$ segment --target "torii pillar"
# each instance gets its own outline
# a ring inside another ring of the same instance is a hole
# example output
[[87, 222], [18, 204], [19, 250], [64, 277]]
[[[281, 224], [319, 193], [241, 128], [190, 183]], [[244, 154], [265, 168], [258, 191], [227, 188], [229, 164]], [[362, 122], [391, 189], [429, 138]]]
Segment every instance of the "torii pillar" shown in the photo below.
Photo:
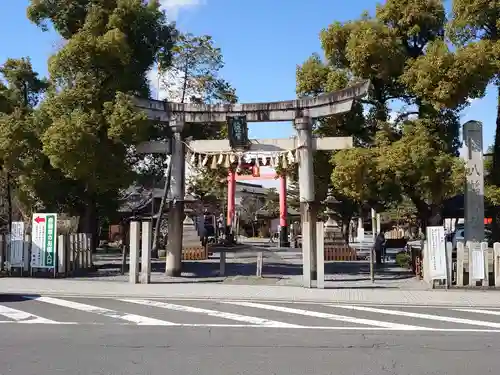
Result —
[[279, 205], [280, 213], [279, 220], [280, 224], [279, 239], [279, 243], [281, 247], [290, 247], [290, 243], [288, 235], [289, 231], [288, 228], [287, 213], [288, 215], [287, 200], [287, 182], [285, 176], [279, 176]]
[[[299, 144], [302, 146], [299, 150], [299, 164], [298, 168], [300, 208], [302, 228], [303, 263], [305, 268], [307, 263], [309, 263], [310, 272], [303, 272], [304, 286], [311, 287], [311, 280], [316, 280], [317, 276], [316, 241], [316, 227], [317, 217], [314, 204], [315, 200], [314, 174], [313, 165], [313, 153], [316, 148], [313, 148], [312, 139], [312, 119], [309, 117], [301, 117], [294, 120], [294, 125], [298, 135]], [[350, 140], [350, 147], [352, 147], [352, 137]]]
[[236, 171], [230, 167], [228, 174], [228, 182], [227, 205], [227, 220], [226, 222], [228, 227], [232, 226], [235, 215], [235, 205], [236, 183]]

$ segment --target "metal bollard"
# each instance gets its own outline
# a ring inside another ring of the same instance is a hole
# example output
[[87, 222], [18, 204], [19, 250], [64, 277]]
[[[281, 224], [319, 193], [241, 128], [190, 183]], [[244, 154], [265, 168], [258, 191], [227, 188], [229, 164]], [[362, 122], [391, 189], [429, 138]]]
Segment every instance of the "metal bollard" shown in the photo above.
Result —
[[141, 257], [141, 261], [140, 282], [143, 284], [149, 284], [151, 277], [151, 250], [152, 241], [151, 243], [152, 235], [152, 229], [150, 221], [143, 221], [142, 224], [142, 236]]
[[316, 229], [316, 236], [317, 240], [316, 247], [317, 271], [317, 282], [316, 287], [320, 289], [325, 289], [325, 262], [324, 239], [324, 226], [323, 222], [317, 222]]
[[32, 246], [31, 239], [31, 235], [27, 234], [24, 238], [23, 259], [23, 273], [25, 272], [29, 272], [31, 263], [31, 244]]
[[257, 255], [256, 272], [256, 276], [258, 277], [262, 277], [263, 263], [263, 252], [258, 252]]
[[375, 251], [373, 247], [371, 247], [370, 252], [370, 279], [373, 284], [375, 280], [374, 275], [374, 251]]
[[220, 268], [219, 275], [221, 276], [225, 276], [226, 262], [226, 253], [225, 251], [221, 251], [220, 254]]
[[67, 276], [67, 272], [66, 268], [67, 260], [66, 258], [67, 254], [66, 249], [67, 243], [67, 239], [65, 235], [59, 235], [57, 241], [57, 272], [62, 275]]
[[129, 269], [129, 282], [133, 284], [137, 284], [138, 282], [139, 254], [140, 242], [140, 229], [139, 222], [130, 222], [130, 243], [129, 250], [130, 248]]

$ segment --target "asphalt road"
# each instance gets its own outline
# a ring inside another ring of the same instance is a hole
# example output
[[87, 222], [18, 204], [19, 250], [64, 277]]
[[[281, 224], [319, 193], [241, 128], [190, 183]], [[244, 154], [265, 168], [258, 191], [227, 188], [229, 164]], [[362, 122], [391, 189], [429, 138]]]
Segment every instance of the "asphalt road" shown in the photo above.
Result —
[[230, 304], [219, 301], [191, 301], [88, 299], [48, 297], [36, 300], [5, 296], [0, 301], [0, 374], [23, 375], [83, 374], [118, 375], [136, 374], [189, 375], [281, 374], [294, 375], [316, 374], [355, 375], [375, 374], [414, 375], [423, 374], [442, 375], [498, 374], [500, 363], [500, 309], [469, 309], [419, 307], [303, 304], [264, 302], [238, 302]]

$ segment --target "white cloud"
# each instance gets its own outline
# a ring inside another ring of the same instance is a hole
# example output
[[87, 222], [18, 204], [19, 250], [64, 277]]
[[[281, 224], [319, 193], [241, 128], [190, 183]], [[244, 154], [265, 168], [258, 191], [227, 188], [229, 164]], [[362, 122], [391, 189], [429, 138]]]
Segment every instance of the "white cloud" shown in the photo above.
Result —
[[388, 118], [388, 122], [392, 124], [394, 124], [396, 121], [399, 115], [400, 115], [399, 112], [393, 111], [392, 110], [389, 114]]
[[[157, 67], [155, 65], [148, 73], [148, 77], [154, 100], [155, 99], [166, 100], [173, 102], [181, 102], [183, 75], [172, 71], [159, 75]], [[189, 102], [190, 95], [189, 91], [184, 101]]]
[[206, 0], [160, 0], [161, 8], [167, 12], [168, 18], [174, 20], [178, 18], [180, 12], [184, 10], [191, 9], [205, 5]]
[[[396, 120], [399, 118], [400, 121], [403, 119], [399, 117], [408, 112], [405, 110], [402, 111], [393, 111], [389, 112], [388, 121], [389, 123], [394, 124], [395, 124]], [[418, 115], [413, 113], [405, 117], [404, 120], [414, 120], [418, 119]]]

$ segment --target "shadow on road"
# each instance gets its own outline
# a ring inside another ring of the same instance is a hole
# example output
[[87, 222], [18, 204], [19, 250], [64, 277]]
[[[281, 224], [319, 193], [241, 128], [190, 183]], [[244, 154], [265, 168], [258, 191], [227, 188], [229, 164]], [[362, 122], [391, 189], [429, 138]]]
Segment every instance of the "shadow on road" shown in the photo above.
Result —
[[32, 299], [40, 297], [40, 295], [17, 294], [16, 294], [0, 294], [0, 303], [15, 302], [20, 302], [29, 301]]
[[[285, 251], [275, 252], [264, 252], [262, 276], [266, 278], [274, 278], [279, 279], [302, 275], [302, 265], [299, 259], [295, 258]], [[325, 262], [325, 275], [335, 275], [335, 282], [360, 282], [370, 280], [370, 269], [369, 262], [361, 261], [354, 262]], [[183, 279], [199, 279], [219, 277], [220, 268], [218, 256], [216, 254], [212, 259], [205, 261], [184, 261], [182, 275]], [[256, 275], [257, 265], [257, 258], [255, 253], [242, 252], [235, 257], [228, 258], [225, 269], [225, 277], [243, 276], [250, 277]], [[402, 280], [415, 277], [410, 271], [398, 267], [394, 264], [383, 264], [375, 267], [376, 279], [382, 280]], [[85, 276], [91, 278], [99, 277], [116, 276], [121, 274], [121, 262], [110, 261], [108, 257], [103, 257], [96, 265], [97, 271]], [[152, 260], [152, 274], [165, 274], [165, 260]], [[211, 282], [221, 282], [221, 280], [214, 280]], [[128, 264], [125, 271], [128, 272]]]

